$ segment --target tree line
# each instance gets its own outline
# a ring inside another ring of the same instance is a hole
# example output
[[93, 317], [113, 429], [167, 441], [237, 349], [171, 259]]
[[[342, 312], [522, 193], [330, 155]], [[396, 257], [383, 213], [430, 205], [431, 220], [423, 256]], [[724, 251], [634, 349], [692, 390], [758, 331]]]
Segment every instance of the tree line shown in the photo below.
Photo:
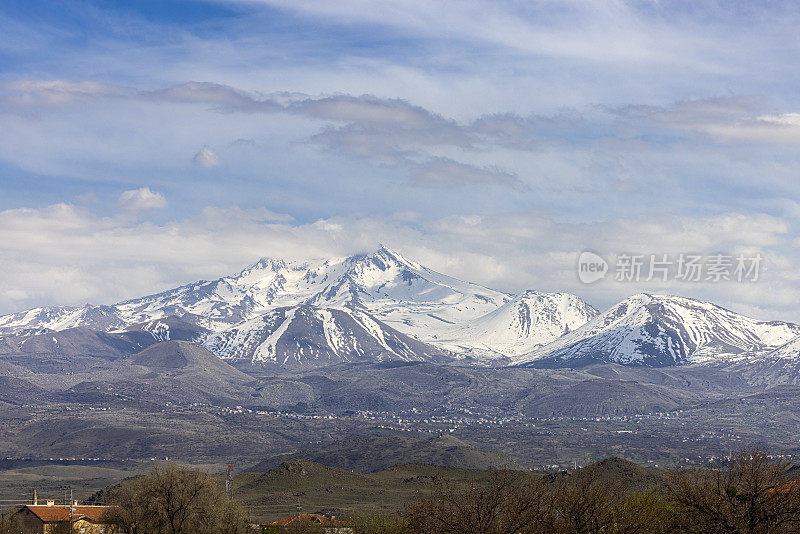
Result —
[[[661, 482], [645, 490], [632, 490], [622, 477], [614, 477], [593, 466], [551, 477], [515, 471], [496, 470], [485, 480], [466, 485], [438, 479], [433, 482], [429, 494], [406, 504], [402, 512], [394, 514], [354, 514], [349, 521], [356, 534], [665, 534], [720, 533], [779, 534], [800, 532], [800, 481], [796, 480], [788, 462], [770, 459], [765, 453], [756, 450], [741, 452], [724, 467], [683, 469], [666, 472]], [[114, 520], [130, 534], [242, 534], [253, 531], [242, 504], [226, 496], [219, 481], [205, 473], [173, 465], [159, 465], [143, 476], [125, 480], [109, 490], [107, 500], [117, 507]], [[7, 513], [0, 520], [0, 534], [16, 532]], [[297, 524], [286, 532], [320, 532], [316, 526]]]
[[665, 475], [663, 482], [645, 491], [631, 491], [623, 480], [607, 477], [591, 466], [551, 481], [536, 479], [505, 471], [493, 473], [487, 483], [466, 488], [457, 488], [445, 482], [437, 482], [430, 496], [409, 504], [404, 517], [396, 532], [411, 532], [423, 534], [532, 534], [537, 533], [568, 534], [649, 534], [685, 533], [712, 534], [779, 534], [800, 532], [800, 482], [794, 480], [789, 463], [782, 461], [774, 461], [761, 451], [742, 451], [724, 467], [673, 470]]

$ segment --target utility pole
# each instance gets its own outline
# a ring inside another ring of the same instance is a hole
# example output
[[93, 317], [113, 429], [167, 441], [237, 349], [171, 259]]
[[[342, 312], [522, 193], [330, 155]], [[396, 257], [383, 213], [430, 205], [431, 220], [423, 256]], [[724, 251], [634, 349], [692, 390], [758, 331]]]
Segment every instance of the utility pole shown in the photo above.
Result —
[[231, 500], [233, 496], [233, 464], [228, 464], [226, 469], [226, 473], [225, 488], [226, 496]]
[[296, 498], [296, 515], [298, 518], [300, 517], [302, 508], [300, 503], [300, 499], [301, 493], [297, 492], [293, 494]]

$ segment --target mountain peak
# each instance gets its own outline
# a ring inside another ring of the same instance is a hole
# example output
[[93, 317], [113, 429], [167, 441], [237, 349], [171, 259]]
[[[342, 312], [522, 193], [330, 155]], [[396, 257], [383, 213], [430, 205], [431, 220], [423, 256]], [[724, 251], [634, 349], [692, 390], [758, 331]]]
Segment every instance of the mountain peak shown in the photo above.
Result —
[[800, 334], [800, 326], [788, 323], [757, 321], [710, 303], [678, 296], [653, 295], [642, 293], [625, 299], [594, 319], [543, 348], [526, 355], [522, 360], [523, 365], [542, 367], [576, 366], [600, 362], [647, 366], [659, 366], [709, 362], [742, 354], [754, 354], [774, 349]]
[[358, 254], [350, 257], [357, 261], [362, 260], [371, 261], [380, 267], [382, 265], [387, 266], [392, 264], [396, 264], [403, 267], [413, 269], [419, 269], [422, 267], [417, 263], [408, 259], [398, 252], [381, 243], [374, 252], [363, 254]]
[[[107, 307], [42, 309], [0, 318], [0, 330], [15, 333], [24, 328], [45, 326], [58, 330], [77, 325], [104, 330], [146, 331], [158, 340], [189, 339], [203, 342], [225, 358], [289, 365], [328, 364], [343, 361], [399, 360], [426, 361], [447, 358], [450, 348], [474, 350], [492, 358], [512, 350], [515, 356], [576, 328], [594, 315], [594, 310], [572, 295], [529, 292], [511, 306], [508, 294], [450, 277], [411, 260], [384, 243], [367, 252], [350, 256], [294, 261], [267, 255], [235, 274], [208, 281], [195, 282]], [[186, 318], [178, 322], [166, 320], [172, 315]]]
[[533, 290], [526, 290], [481, 317], [477, 318], [468, 325], [454, 327], [450, 334], [453, 338], [444, 340], [452, 345], [452, 350], [457, 351], [458, 347], [471, 349], [471, 353], [475, 356], [494, 353], [510, 358], [518, 357], [553, 341], [566, 333], [576, 329], [595, 317], [599, 312], [576, 296], [568, 293], [546, 293]]
[[393, 255], [397, 253], [389, 247], [382, 243], [380, 243], [377, 248], [376, 253], [385, 253]]
[[269, 257], [262, 257], [256, 262], [246, 267], [235, 276], [239, 278], [245, 277], [253, 273], [263, 271], [277, 272], [288, 267], [286, 260]]

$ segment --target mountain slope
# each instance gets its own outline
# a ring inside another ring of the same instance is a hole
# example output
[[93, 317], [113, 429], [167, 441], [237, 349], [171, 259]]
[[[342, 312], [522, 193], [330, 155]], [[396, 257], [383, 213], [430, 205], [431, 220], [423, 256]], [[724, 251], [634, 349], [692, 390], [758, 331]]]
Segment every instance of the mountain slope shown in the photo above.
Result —
[[0, 375], [0, 402], [17, 405], [50, 402], [55, 399], [54, 395], [29, 381], [23, 379]]
[[101, 306], [87, 305], [82, 307], [44, 307], [2, 316], [0, 316], [0, 334], [16, 334], [25, 329], [31, 329], [40, 330], [44, 329], [58, 331], [76, 327], [82, 327], [96, 330], [105, 331], [126, 326], [126, 321], [114, 306]]
[[516, 406], [522, 413], [534, 417], [594, 417], [612, 415], [623, 415], [670, 411], [680, 406], [680, 399], [654, 386], [631, 381], [618, 380], [590, 379], [568, 386], [550, 394], [535, 399], [525, 399]]
[[481, 353], [497, 353], [510, 357], [522, 355], [549, 343], [562, 336], [580, 327], [599, 314], [595, 309], [574, 295], [563, 293], [542, 293], [534, 291], [526, 291], [495, 310], [473, 321], [465, 327], [453, 329], [445, 334], [442, 344], [455, 352], [467, 351]]
[[225, 359], [250, 361], [254, 363], [273, 364], [282, 367], [318, 366], [346, 362], [397, 360], [404, 361], [446, 361], [449, 355], [441, 350], [416, 340], [392, 329], [365, 312], [349, 309], [321, 308], [309, 305], [295, 307], [277, 309], [209, 337], [205, 346]]
[[472, 320], [494, 310], [511, 298], [506, 294], [446, 276], [405, 258], [384, 246], [374, 252], [347, 257], [303, 262], [264, 258], [235, 275], [211, 281], [199, 281], [160, 293], [130, 300], [111, 306], [57, 307], [41, 308], [0, 317], [0, 334], [16, 333], [25, 329], [61, 330], [79, 326], [100, 330], [116, 330], [174, 315], [201, 327], [217, 331], [276, 309], [307, 304], [323, 307], [363, 309], [406, 333], [415, 334]]
[[232, 402], [241, 403], [243, 399], [250, 398], [255, 391], [255, 383], [253, 378], [235, 369], [204, 348], [193, 343], [181, 341], [168, 341], [155, 344], [140, 352], [114, 363], [113, 372], [105, 374], [105, 380], [89, 379], [71, 388], [65, 396], [73, 395], [79, 398], [95, 398], [99, 400], [110, 397], [131, 399], [143, 402], [171, 402], [175, 403], [208, 402], [223, 404]]
[[110, 332], [97, 331], [82, 327], [72, 327], [61, 331], [40, 330], [29, 331], [0, 338], [0, 356], [6, 361], [38, 373], [52, 373], [69, 374], [100, 367], [106, 367], [109, 362], [121, 359], [140, 351], [156, 342], [154, 336], [144, 331], [126, 332]]
[[624, 300], [578, 329], [545, 346], [517, 359], [516, 364], [538, 367], [574, 367], [596, 362], [610, 362], [628, 365], [661, 366], [695, 363], [709, 363], [723, 359], [774, 349], [800, 334], [800, 326], [789, 323], [756, 321], [709, 303], [681, 297], [640, 294]]
[[310, 272], [312, 277], [326, 279], [330, 271], [339, 274], [329, 286], [309, 299], [309, 303], [341, 306], [345, 304], [365, 309], [383, 321], [397, 329], [425, 341], [434, 340], [432, 333], [454, 325], [463, 324], [495, 309], [511, 298], [506, 294], [444, 275], [405, 258], [399, 254], [382, 246], [373, 254], [351, 256], [336, 267], [327, 267]]
[[479, 316], [499, 306], [509, 298], [505, 294], [445, 276], [406, 259], [385, 247], [380, 247], [376, 252], [348, 257], [301, 262], [264, 258], [234, 276], [224, 277], [214, 281], [201, 281], [161, 293], [120, 303], [114, 307], [124, 317], [141, 323], [174, 312], [190, 313], [208, 319], [215, 330], [258, 316], [276, 308], [308, 304], [324, 307], [351, 307], [362, 308], [389, 322], [405, 323], [410, 329], [416, 322], [410, 318], [418, 316], [423, 325], [438, 321], [426, 314], [436, 312], [446, 321], [469, 319]]
[[771, 388], [782, 385], [800, 385], [800, 337], [796, 337], [772, 351], [762, 354], [747, 355], [742, 358], [732, 362], [721, 362], [715, 365], [729, 372], [736, 373], [753, 386]]
[[129, 326], [123, 332], [131, 337], [137, 333], [145, 334], [151, 337], [156, 341], [182, 341], [201, 342], [211, 331], [202, 326], [202, 318], [189, 314], [185, 314], [182, 316], [167, 316], [159, 319], [155, 319], [142, 323]]
[[63, 356], [90, 356], [112, 360], [121, 358], [139, 351], [156, 341], [152, 336], [141, 337], [122, 333], [108, 333], [94, 330], [84, 327], [74, 327], [65, 330], [43, 333], [24, 338], [18, 344], [19, 352], [29, 354], [43, 354]]

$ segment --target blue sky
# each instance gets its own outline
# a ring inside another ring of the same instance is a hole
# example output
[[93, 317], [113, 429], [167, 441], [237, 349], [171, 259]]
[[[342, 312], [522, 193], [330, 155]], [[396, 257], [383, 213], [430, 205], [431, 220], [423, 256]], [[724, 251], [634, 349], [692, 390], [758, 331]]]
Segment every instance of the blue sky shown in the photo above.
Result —
[[[798, 6], [791, 2], [458, 1], [261, 1], [25, 2], [11, 0], [0, 7], [0, 313], [38, 305], [109, 302], [235, 271], [262, 256], [344, 255], [387, 244], [443, 272], [512, 292], [528, 288], [576, 292], [601, 309], [636, 291], [668, 292], [708, 299], [758, 317], [800, 320], [800, 277], [796, 276], [800, 123]], [[611, 256], [621, 253], [762, 252], [768, 268], [759, 284], [579, 283], [575, 274], [576, 255], [587, 248]]]

